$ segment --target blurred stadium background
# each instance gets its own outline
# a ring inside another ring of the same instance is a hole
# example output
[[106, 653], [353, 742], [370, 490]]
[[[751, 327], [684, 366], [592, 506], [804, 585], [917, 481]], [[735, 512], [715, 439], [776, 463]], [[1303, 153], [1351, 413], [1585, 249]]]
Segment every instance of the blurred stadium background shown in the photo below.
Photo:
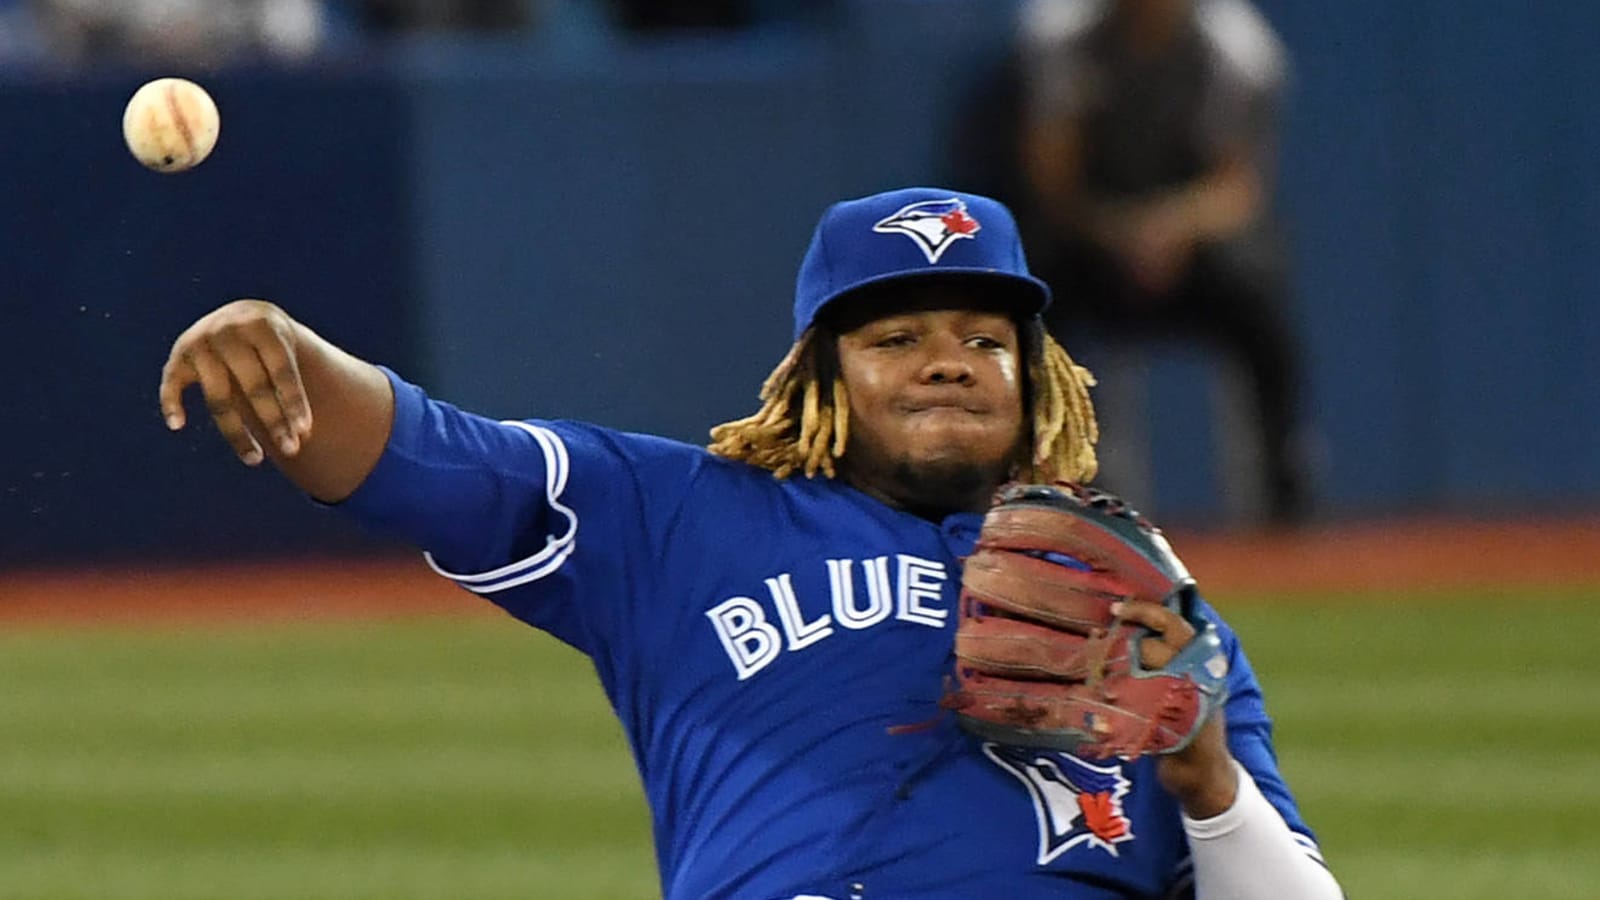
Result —
[[[646, 817], [626, 749], [582, 658], [431, 580], [415, 558], [359, 532], [267, 475], [243, 472], [206, 427], [169, 436], [156, 416], [155, 382], [170, 339], [199, 314], [238, 295], [270, 297], [344, 345], [465, 406], [498, 416], [570, 416], [697, 441], [708, 425], [743, 413], [786, 344], [789, 285], [812, 221], [827, 202], [896, 185], [939, 180], [960, 99], [1005, 52], [1013, 3], [996, 0], [861, 0], [769, 5], [739, 29], [623, 31], [594, 0], [545, 0], [515, 27], [364, 31], [348, 3], [316, 42], [289, 40], [183, 61], [146, 45], [111, 54], [40, 32], [37, 0], [0, 0], [0, 114], [8, 124], [0, 180], [0, 383], [8, 385], [0, 465], [0, 898], [632, 898], [656, 895]], [[1308, 341], [1323, 456], [1320, 517], [1296, 535], [1259, 534], [1229, 518], [1209, 395], [1216, 363], [1194, 348], [1164, 348], [1147, 359], [1154, 507], [1251, 650], [1278, 719], [1284, 767], [1352, 898], [1600, 897], [1600, 706], [1600, 624], [1600, 313], [1600, 87], [1600, 4], [1428, 0], [1311, 5], [1259, 0], [1296, 61], [1280, 189], [1296, 252], [1297, 318]], [[142, 171], [121, 146], [121, 104], [148, 77], [195, 77], [218, 99], [224, 127], [213, 159], [181, 177]]]

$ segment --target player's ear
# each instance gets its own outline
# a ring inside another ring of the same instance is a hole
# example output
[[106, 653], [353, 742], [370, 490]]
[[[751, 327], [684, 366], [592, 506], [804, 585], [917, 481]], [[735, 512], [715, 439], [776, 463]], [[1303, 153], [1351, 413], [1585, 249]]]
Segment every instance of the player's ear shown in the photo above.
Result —
[[840, 375], [842, 371], [839, 360], [841, 334], [829, 325], [819, 322], [813, 329], [812, 338], [816, 381], [820, 387], [830, 386]]
[[1017, 317], [1016, 323], [1021, 361], [1020, 384], [1021, 401], [1025, 420], [1031, 427], [1034, 409], [1034, 398], [1036, 394], [1036, 386], [1044, 376], [1045, 358], [1044, 350], [1045, 340], [1045, 329], [1041, 318], [1037, 316]]
[[1012, 473], [1013, 478], [1031, 481], [1039, 480], [1039, 473], [1035, 465], [1037, 434], [1035, 419], [1037, 414], [1035, 399], [1045, 376], [1044, 337], [1045, 333], [1042, 321], [1038, 316], [1017, 316], [1015, 320], [1019, 345], [1019, 401], [1021, 405], [1021, 432], [1018, 437], [1017, 456]]

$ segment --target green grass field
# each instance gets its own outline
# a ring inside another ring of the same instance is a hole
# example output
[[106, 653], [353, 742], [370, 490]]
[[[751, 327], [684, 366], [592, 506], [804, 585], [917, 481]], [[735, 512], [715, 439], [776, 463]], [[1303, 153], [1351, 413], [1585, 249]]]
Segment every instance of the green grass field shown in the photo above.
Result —
[[[157, 900], [284, 898], [639, 898], [657, 896], [645, 810], [624, 743], [583, 658], [509, 619], [466, 619], [177, 631], [19, 630], [0, 637], [0, 899]], [[1283, 766], [1352, 900], [1415, 898], [1594, 900], [1600, 890], [1600, 590], [1519, 595], [1491, 593], [1453, 601], [1334, 597], [1221, 604], [1247, 643], [1278, 721]]]

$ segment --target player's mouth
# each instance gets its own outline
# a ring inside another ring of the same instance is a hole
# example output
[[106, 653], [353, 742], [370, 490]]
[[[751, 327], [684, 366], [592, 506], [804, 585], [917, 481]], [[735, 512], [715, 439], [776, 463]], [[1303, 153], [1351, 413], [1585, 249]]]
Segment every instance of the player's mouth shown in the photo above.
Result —
[[965, 404], [953, 403], [938, 403], [934, 404], [916, 404], [903, 407], [903, 411], [908, 415], [958, 415], [977, 416], [987, 414], [987, 410], [980, 407]]

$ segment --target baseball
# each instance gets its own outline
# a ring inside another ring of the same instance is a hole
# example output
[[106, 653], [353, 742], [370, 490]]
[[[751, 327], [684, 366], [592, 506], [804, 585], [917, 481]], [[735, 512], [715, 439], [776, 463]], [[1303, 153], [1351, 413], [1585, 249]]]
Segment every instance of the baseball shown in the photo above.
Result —
[[205, 90], [193, 82], [179, 78], [160, 78], [141, 86], [128, 101], [123, 118], [123, 136], [132, 155], [148, 168], [165, 173], [181, 172], [198, 165], [211, 153], [219, 135], [220, 119], [215, 103]]

